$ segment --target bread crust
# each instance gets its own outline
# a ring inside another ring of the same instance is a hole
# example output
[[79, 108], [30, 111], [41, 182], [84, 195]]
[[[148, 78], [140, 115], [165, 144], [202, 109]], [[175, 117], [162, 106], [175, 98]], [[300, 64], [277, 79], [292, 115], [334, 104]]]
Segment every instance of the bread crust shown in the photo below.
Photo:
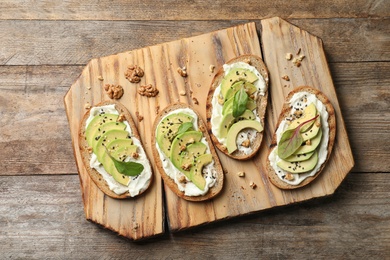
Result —
[[[257, 133], [256, 138], [254, 142], [250, 144], [251, 150], [252, 148], [252, 153], [246, 154], [237, 150], [231, 154], [229, 154], [225, 146], [219, 142], [216, 136], [212, 132], [211, 118], [212, 114], [212, 101], [214, 93], [216, 89], [220, 84], [224, 76], [224, 71], [222, 66], [216, 74], [213, 79], [209, 91], [206, 103], [206, 111], [207, 127], [212, 140], [215, 146], [222, 152], [228, 156], [235, 159], [240, 160], [246, 160], [252, 158], [258, 151], [260, 147], [263, 137], [264, 132]], [[268, 70], [262, 59], [258, 56], [246, 54], [232, 59], [227, 62], [227, 64], [232, 64], [238, 62], [249, 62], [249, 64], [257, 69], [264, 79], [266, 86], [266, 90], [264, 96], [259, 95], [256, 101], [257, 109], [256, 108], [261, 123], [264, 129], [265, 118], [265, 114], [268, 100], [268, 93], [269, 77]]]
[[[155, 119], [153, 127], [154, 131], [152, 134], [152, 145], [153, 155], [159, 172], [166, 186], [167, 186], [178, 196], [186, 200], [191, 201], [201, 201], [208, 200], [214, 197], [220, 193], [223, 187], [224, 177], [222, 166], [220, 161], [207, 130], [206, 126], [198, 113], [194, 109], [187, 105], [182, 103], [177, 103], [170, 105], [161, 111], [160, 112]], [[184, 195], [184, 192], [180, 191], [177, 185], [173, 179], [168, 176], [164, 170], [158, 151], [156, 147], [156, 130], [158, 125], [164, 116], [169, 113], [173, 111], [182, 108], [189, 108], [193, 110], [198, 117], [198, 122], [197, 122], [199, 129], [203, 134], [209, 146], [211, 154], [212, 154], [217, 175], [215, 184], [205, 195], [199, 196], [188, 196]]]
[[[269, 148], [267, 159], [267, 164], [268, 176], [271, 182], [276, 186], [281, 189], [296, 189], [305, 186], [310, 183], [317, 178], [324, 168], [329, 158], [333, 148], [335, 140], [336, 132], [336, 120], [335, 111], [332, 105], [327, 97], [319, 90], [309, 86], [301, 86], [296, 88], [289, 93], [286, 98], [280, 115], [273, 136], [271, 144]], [[290, 113], [291, 108], [288, 103], [294, 94], [299, 92], [308, 92], [316, 95], [317, 98], [324, 104], [329, 115], [328, 119], [329, 129], [329, 140], [327, 150], [327, 156], [325, 161], [315, 175], [307, 178], [298, 185], [292, 185], [284, 182], [278, 177], [276, 173], [272, 167], [268, 158], [271, 152], [277, 144], [277, 140], [276, 131], [281, 123]]]
[[[86, 122], [90, 114], [90, 110], [88, 110], [83, 117], [80, 125], [78, 139], [79, 137], [79, 145], [81, 156], [84, 166], [93, 182], [94, 182], [103, 193], [112, 198], [121, 199], [132, 198], [129, 192], [124, 193], [119, 195], [110, 190], [108, 185], [99, 172], [92, 168], [91, 168], [89, 163], [90, 161], [91, 155], [89, 152], [89, 147], [85, 136]], [[142, 142], [135, 124], [128, 110], [121, 104], [119, 102], [107, 100], [108, 101], [102, 101], [93, 107], [96, 107], [115, 104], [115, 108], [119, 113], [124, 115], [126, 120], [129, 124], [132, 131], [132, 136], [136, 138], [140, 141], [142, 146]], [[139, 196], [148, 189], [152, 181], [153, 177], [153, 173], [152, 171], [151, 179], [148, 186], [135, 197]]]

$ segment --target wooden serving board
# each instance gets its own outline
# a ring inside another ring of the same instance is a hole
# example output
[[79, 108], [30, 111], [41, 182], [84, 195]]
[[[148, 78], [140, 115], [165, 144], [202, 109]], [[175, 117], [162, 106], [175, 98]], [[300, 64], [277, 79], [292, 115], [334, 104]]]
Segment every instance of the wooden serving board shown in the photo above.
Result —
[[[332, 194], [353, 167], [354, 163], [345, 127], [324, 52], [321, 40], [279, 18], [272, 18], [261, 21], [261, 48], [255, 23], [249, 23], [193, 37], [91, 60], [64, 98], [80, 180], [86, 218], [131, 239], [140, 239], [164, 233], [164, 218], [167, 214], [169, 229], [175, 231], [237, 216], [245, 215], [274, 207]], [[147, 153], [153, 165], [155, 165], [151, 148], [152, 125], [157, 111], [172, 103], [180, 101], [192, 105], [205, 120], [206, 99], [211, 81], [218, 68], [230, 59], [243, 54], [251, 54], [263, 56], [270, 73], [270, 93], [265, 128], [265, 137], [258, 155], [248, 161], [236, 161], [218, 152], [222, 164], [225, 171], [225, 183], [222, 193], [214, 199], [206, 202], [188, 202], [178, 197], [166, 187], [163, 189], [162, 181], [155, 166], [153, 184], [145, 194], [137, 198], [125, 200], [114, 200], [104, 195], [90, 179], [82, 163], [79, 152], [77, 135], [81, 118], [86, 111], [84, 107], [86, 103], [93, 105], [108, 99], [103, 89], [104, 84], [118, 84], [124, 87], [125, 94], [119, 101], [128, 108], [136, 123]], [[316, 181], [304, 188], [292, 191], [283, 191], [273, 186], [265, 174], [268, 149], [278, 116], [287, 93], [298, 85], [310, 85], [320, 89], [328, 96], [336, 110], [337, 122], [336, 143], [328, 164]], [[138, 65], [145, 70], [145, 75], [139, 84], [130, 83], [124, 76], [127, 66], [132, 64]], [[147, 84], [155, 85], [160, 92], [157, 97], [149, 98], [137, 94], [137, 87]], [[300, 67], [295, 66], [284, 57], [289, 52], [294, 54], [299, 48], [305, 57]], [[188, 77], [182, 77], [177, 71], [177, 67], [187, 67]], [[136, 112], [145, 117], [141, 122], [136, 119]], [[284, 75], [291, 77], [289, 83], [280, 78]], [[245, 178], [239, 177], [237, 172], [245, 170]], [[249, 186], [252, 181], [258, 186], [254, 189]], [[216, 66], [215, 70], [211, 71], [211, 66]], [[103, 81], [98, 80], [101, 75]]]

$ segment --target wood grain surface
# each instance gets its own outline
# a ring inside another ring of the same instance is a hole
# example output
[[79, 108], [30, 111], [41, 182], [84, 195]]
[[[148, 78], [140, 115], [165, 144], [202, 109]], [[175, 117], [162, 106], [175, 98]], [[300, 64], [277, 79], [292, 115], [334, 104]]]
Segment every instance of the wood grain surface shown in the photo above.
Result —
[[[242, 2], [220, 1], [111, 1], [6, 1], [1, 2], [0, 23], [0, 163], [0, 250], [4, 259], [90, 259], [103, 258], [176, 259], [186, 257], [196, 259], [287, 259], [317, 258], [324, 259], [386, 259], [390, 257], [390, 199], [388, 178], [390, 166], [389, 112], [390, 58], [390, 5], [385, 1], [317, 1], [248, 1]], [[351, 145], [355, 166], [332, 196], [291, 206], [277, 208], [249, 216], [225, 220], [215, 224], [174, 233], [166, 232], [162, 235], [142, 242], [134, 243], [85, 220], [79, 180], [73, 154], [70, 133], [62, 98], [91, 59], [193, 36], [253, 21], [260, 32], [262, 19], [278, 16], [322, 39], [324, 49]]]

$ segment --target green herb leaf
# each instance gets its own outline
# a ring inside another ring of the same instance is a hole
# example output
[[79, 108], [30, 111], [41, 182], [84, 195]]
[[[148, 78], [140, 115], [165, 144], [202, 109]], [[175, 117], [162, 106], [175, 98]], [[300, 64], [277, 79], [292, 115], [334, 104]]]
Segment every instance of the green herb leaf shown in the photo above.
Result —
[[316, 115], [315, 117], [304, 122], [300, 124], [297, 128], [284, 131], [279, 142], [277, 151], [278, 155], [281, 159], [285, 159], [293, 154], [302, 144], [304, 140], [300, 133], [300, 128], [304, 125], [316, 119], [319, 115]]
[[106, 147], [106, 151], [108, 155], [113, 161], [115, 166], [119, 173], [120, 173], [127, 176], [136, 176], [138, 175], [143, 171], [144, 167], [142, 164], [130, 161], [129, 162], [125, 162], [115, 159], [108, 151]]
[[246, 107], [248, 100], [248, 95], [243, 87], [240, 90], [235, 93], [233, 101], [233, 115], [235, 118], [238, 117], [244, 113], [246, 109]]
[[178, 131], [176, 136], [183, 133], [188, 131], [189, 130], [193, 129], [193, 123], [191, 122], [186, 122], [184, 123], [183, 123], [179, 126]]

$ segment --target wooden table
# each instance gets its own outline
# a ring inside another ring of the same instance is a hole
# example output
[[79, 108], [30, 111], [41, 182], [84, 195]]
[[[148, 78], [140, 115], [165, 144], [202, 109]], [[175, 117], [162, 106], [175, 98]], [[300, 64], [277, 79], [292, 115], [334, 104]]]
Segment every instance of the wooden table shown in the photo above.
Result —
[[[145, 1], [140, 2], [120, 1], [59, 1], [55, 4], [51, 1], [2, 1], [0, 16], [0, 164], [0, 246], [1, 258], [22, 258], [33, 259], [56, 258], [113, 258], [166, 259], [189, 258], [235, 259], [324, 258], [390, 258], [390, 73], [390, 4], [385, 1], [356, 1], [352, 4], [341, 1], [303, 1], [299, 3], [280, 1], [251, 1], [235, 3], [228, 1]], [[277, 208], [176, 233], [165, 231], [163, 235], [139, 242], [133, 242], [85, 220], [79, 182], [63, 100], [65, 94], [91, 59], [217, 30], [248, 22], [255, 22], [259, 27], [261, 19], [278, 16], [322, 39], [355, 160], [355, 166], [335, 193], [331, 196], [285, 207]]]

